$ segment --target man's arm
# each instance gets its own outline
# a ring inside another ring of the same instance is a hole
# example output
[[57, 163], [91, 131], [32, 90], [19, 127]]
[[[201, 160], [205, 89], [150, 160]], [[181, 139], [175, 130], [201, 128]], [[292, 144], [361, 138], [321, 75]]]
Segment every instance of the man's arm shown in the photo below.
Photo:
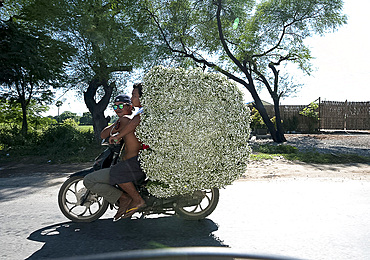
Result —
[[119, 131], [119, 134], [116, 135], [109, 138], [109, 143], [114, 143], [119, 141], [126, 135], [130, 133], [135, 131], [136, 127], [140, 124], [140, 114], [134, 116], [131, 120], [127, 118], [128, 120], [129, 121], [125, 124], [124, 128]]
[[[131, 120], [127, 117], [122, 117], [113, 124], [104, 128], [101, 133], [101, 138], [104, 139], [111, 136], [112, 135], [118, 133], [123, 129], [124, 129], [129, 122]], [[118, 128], [117, 126], [118, 124]]]
[[112, 132], [113, 135], [114, 133], [118, 132], [118, 130], [113, 128], [115, 128], [117, 122], [115, 123], [114, 123], [106, 127], [102, 130], [100, 135], [101, 139], [105, 139], [110, 136], [111, 132]]

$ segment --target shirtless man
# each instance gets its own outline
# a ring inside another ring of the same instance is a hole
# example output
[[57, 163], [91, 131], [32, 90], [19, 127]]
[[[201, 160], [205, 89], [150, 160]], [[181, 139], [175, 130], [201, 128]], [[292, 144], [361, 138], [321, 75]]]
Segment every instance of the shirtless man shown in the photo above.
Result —
[[[140, 117], [138, 115], [131, 119], [126, 116], [130, 114], [132, 110], [131, 101], [127, 95], [120, 95], [115, 100], [114, 106], [116, 113], [120, 118], [116, 123], [103, 129], [101, 133], [101, 138], [104, 139], [110, 136], [110, 143], [118, 142], [122, 137], [125, 142], [125, 149], [122, 161], [110, 168], [102, 169], [89, 174], [84, 179], [84, 185], [90, 190], [102, 196], [113, 205], [119, 200], [119, 208], [113, 220], [129, 217], [145, 205], [144, 201], [138, 193], [134, 185], [138, 180], [145, 178], [145, 175], [142, 171], [138, 159], [138, 153], [141, 148], [141, 144], [137, 139], [134, 133], [136, 127], [140, 121]], [[140, 101], [137, 102], [139, 96], [135, 99], [134, 95], [139, 91], [134, 89], [139, 87], [134, 86], [133, 97], [134, 105], [140, 107]], [[114, 187], [117, 183], [124, 192]]]
[[[109, 143], [119, 142], [122, 138], [124, 140], [125, 144], [123, 159], [124, 160], [111, 167], [110, 176], [110, 184], [113, 185], [118, 184], [129, 196], [124, 194], [119, 198], [120, 206], [114, 219], [127, 218], [129, 217], [145, 205], [145, 201], [141, 197], [134, 186], [134, 182], [145, 177], [145, 175], [142, 171], [138, 159], [138, 153], [143, 147], [142, 143], [137, 138], [134, 131], [140, 122], [140, 113], [137, 113], [132, 119], [128, 121], [118, 134], [110, 137], [109, 139]], [[139, 99], [142, 93], [142, 85], [140, 84], [134, 84], [131, 101], [134, 107], [138, 107], [140, 112], [142, 106]], [[129, 200], [129, 206], [126, 205]]]

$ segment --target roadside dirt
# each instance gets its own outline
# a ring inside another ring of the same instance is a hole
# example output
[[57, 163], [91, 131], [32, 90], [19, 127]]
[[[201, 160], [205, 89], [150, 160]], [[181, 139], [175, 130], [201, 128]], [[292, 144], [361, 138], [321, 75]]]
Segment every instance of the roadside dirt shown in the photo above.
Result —
[[312, 164], [300, 162], [295, 162], [286, 160], [283, 158], [276, 158], [276, 159], [257, 161], [250, 161], [248, 165], [248, 171], [242, 176], [241, 180], [266, 180], [288, 178], [294, 179], [315, 178], [319, 178], [325, 180], [343, 180], [347, 179], [352, 180], [363, 180], [370, 181], [370, 164], [357, 163], [343, 164]]
[[[277, 157], [271, 160], [253, 161], [248, 162], [248, 171], [242, 176], [241, 180], [266, 180], [286, 178], [300, 179], [305, 178], [314, 178], [340, 180], [350, 179], [351, 180], [366, 180], [370, 181], [370, 164], [361, 163], [333, 164], [319, 164], [307, 163], [296, 161], [288, 161], [281, 157]], [[341, 154], [355, 154], [365, 156], [370, 156], [370, 134], [347, 134], [286, 134], [287, 144], [296, 147], [301, 151], [314, 151], [322, 153]], [[262, 144], [267, 143], [274, 145], [271, 140], [256, 140], [255, 142]]]

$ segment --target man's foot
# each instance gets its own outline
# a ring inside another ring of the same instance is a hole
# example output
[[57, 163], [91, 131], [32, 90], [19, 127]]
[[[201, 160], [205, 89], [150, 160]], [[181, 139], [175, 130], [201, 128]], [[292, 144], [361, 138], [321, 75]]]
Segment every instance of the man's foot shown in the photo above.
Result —
[[132, 201], [132, 198], [124, 194], [120, 197], [119, 202], [119, 207], [116, 214], [115, 215], [113, 219], [113, 221], [117, 221], [123, 217], [123, 216], [126, 212], [129, 206]]
[[144, 201], [140, 202], [141, 203], [135, 205], [131, 205], [132, 203], [130, 205], [129, 209], [126, 212], [122, 218], [124, 219], [125, 218], [130, 218], [133, 214], [137, 212], [141, 209], [145, 207], [146, 207], [145, 201]]

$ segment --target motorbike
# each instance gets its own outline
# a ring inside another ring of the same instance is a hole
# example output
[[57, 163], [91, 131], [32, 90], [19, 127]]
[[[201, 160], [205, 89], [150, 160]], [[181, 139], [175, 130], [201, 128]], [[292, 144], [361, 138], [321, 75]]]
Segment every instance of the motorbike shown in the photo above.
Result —
[[[92, 167], [84, 170], [73, 173], [68, 178], [62, 185], [58, 194], [58, 205], [63, 214], [69, 219], [74, 222], [91, 222], [96, 220], [103, 216], [108, 209], [118, 209], [117, 205], [112, 205], [101, 196], [87, 189], [83, 184], [83, 180], [86, 175], [94, 171], [104, 168], [110, 167], [119, 161], [119, 157], [123, 144], [106, 144], [108, 147], [96, 158]], [[135, 186], [142, 198], [145, 200], [146, 206], [138, 211], [135, 215], [139, 214], [141, 219], [150, 214], [178, 215], [186, 220], [199, 220], [204, 218], [211, 214], [215, 209], [219, 200], [219, 191], [216, 187], [206, 190], [199, 190], [189, 194], [175, 196], [167, 198], [158, 198], [150, 194], [146, 188], [146, 186], [150, 180], [144, 179]]]

